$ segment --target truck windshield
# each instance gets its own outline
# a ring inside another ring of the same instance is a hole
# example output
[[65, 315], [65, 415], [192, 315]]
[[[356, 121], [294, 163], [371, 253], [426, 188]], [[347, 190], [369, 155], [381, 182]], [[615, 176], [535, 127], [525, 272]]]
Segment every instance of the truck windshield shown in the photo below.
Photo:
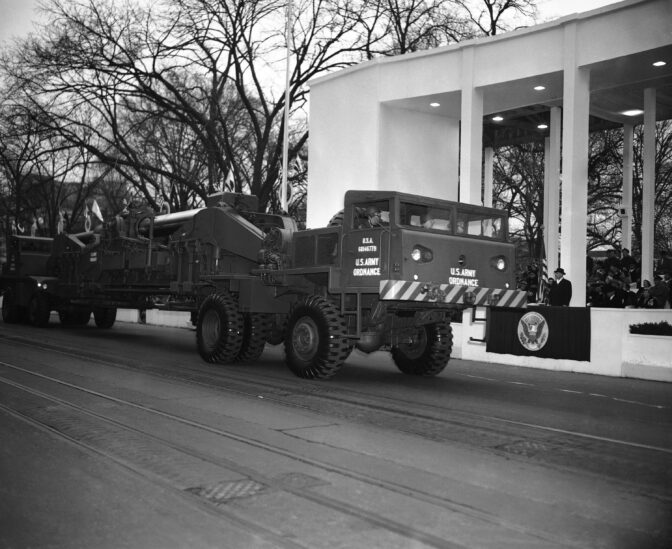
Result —
[[422, 205], [403, 202], [400, 205], [400, 224], [416, 228], [421, 228], [434, 230], [449, 233], [453, 233], [454, 208]]
[[504, 232], [504, 219], [503, 215], [499, 215], [488, 212], [458, 211], [457, 216], [456, 234], [477, 236], [489, 238], [502, 241], [505, 237]]

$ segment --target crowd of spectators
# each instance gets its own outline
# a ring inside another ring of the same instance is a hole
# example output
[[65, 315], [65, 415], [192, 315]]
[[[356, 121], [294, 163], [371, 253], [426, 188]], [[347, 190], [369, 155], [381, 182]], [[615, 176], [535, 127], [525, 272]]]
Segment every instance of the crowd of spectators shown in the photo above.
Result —
[[[657, 309], [670, 308], [672, 301], [672, 255], [668, 252], [663, 252], [661, 258], [655, 264], [653, 280], [641, 280], [641, 270], [639, 262], [624, 248], [620, 253], [613, 249], [608, 251], [605, 260], [594, 260], [590, 257], [587, 258], [587, 281], [586, 298], [588, 306], [614, 308], [646, 308]], [[540, 291], [539, 267], [537, 263], [532, 263], [518, 275], [518, 287], [527, 291], [529, 303], [543, 302], [548, 303], [549, 288], [555, 283], [552, 276], [544, 280]]]

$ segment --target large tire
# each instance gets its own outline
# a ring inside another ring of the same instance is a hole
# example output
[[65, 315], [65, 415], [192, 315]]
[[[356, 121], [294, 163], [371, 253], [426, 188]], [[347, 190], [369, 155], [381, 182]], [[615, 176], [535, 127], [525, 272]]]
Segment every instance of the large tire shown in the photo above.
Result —
[[392, 357], [399, 370], [408, 375], [425, 376], [433, 376], [439, 374], [446, 366], [450, 358], [453, 343], [452, 328], [448, 321], [417, 327], [417, 334], [411, 343], [405, 343], [392, 347]]
[[16, 299], [13, 292], [10, 290], [6, 290], [3, 296], [2, 309], [2, 317], [4, 322], [9, 324], [21, 322], [23, 317], [22, 310], [16, 303]]
[[28, 320], [33, 326], [40, 327], [45, 327], [48, 325], [50, 317], [50, 306], [48, 297], [44, 292], [38, 291], [33, 294], [29, 303], [28, 310]]
[[329, 222], [328, 221], [327, 227], [338, 227], [343, 225], [344, 223], [344, 210], [339, 211], [333, 215]]
[[97, 327], [101, 329], [108, 329], [112, 327], [116, 321], [117, 309], [113, 307], [94, 307], [93, 310], [94, 320]]
[[244, 362], [248, 362], [258, 359], [263, 353], [266, 341], [271, 329], [271, 320], [269, 315], [258, 313], [243, 313], [243, 320], [244, 326], [243, 337], [241, 347], [236, 360]]
[[204, 300], [199, 311], [196, 334], [198, 351], [203, 360], [212, 363], [231, 363], [238, 357], [242, 347], [244, 330], [244, 320], [242, 315], [239, 311], [235, 299], [227, 293], [210, 294]]
[[347, 328], [345, 322], [335, 306], [321, 296], [312, 296], [299, 301], [294, 307], [289, 316], [287, 333], [285, 339], [286, 362], [290, 370], [299, 377], [310, 379], [324, 379], [332, 377], [342, 367], [352, 348], [347, 339]]

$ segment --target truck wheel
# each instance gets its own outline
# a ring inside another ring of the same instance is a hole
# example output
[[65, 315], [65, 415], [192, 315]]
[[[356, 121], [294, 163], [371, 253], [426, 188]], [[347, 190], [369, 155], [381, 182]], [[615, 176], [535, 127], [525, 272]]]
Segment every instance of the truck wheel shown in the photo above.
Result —
[[271, 324], [271, 320], [268, 315], [259, 313], [244, 313], [243, 316], [244, 329], [241, 347], [236, 360], [241, 361], [252, 361], [258, 359], [262, 354], [265, 346], [266, 340], [270, 332]]
[[37, 327], [45, 327], [48, 325], [50, 316], [50, 309], [48, 297], [42, 292], [36, 292], [31, 298], [28, 308], [28, 319], [31, 324]]
[[212, 363], [229, 363], [236, 359], [240, 352], [243, 341], [244, 325], [243, 317], [238, 310], [236, 301], [231, 295], [224, 293], [210, 294], [203, 302], [199, 311], [196, 334], [199, 354], [206, 361]]
[[2, 317], [4, 322], [9, 324], [21, 322], [22, 318], [22, 310], [16, 303], [16, 299], [12, 291], [6, 291], [3, 296], [2, 309]]
[[117, 309], [113, 307], [94, 307], [93, 310], [94, 320], [97, 327], [103, 329], [107, 329], [111, 328], [114, 324], [116, 320]]
[[331, 377], [341, 368], [351, 349], [346, 336], [347, 331], [345, 323], [335, 306], [325, 299], [319, 296], [312, 296], [302, 300], [295, 305], [288, 320], [288, 328], [285, 340], [285, 348], [287, 365], [294, 374], [300, 377], [310, 379], [325, 379]]
[[406, 374], [421, 376], [434, 376], [441, 372], [448, 363], [452, 349], [452, 328], [448, 322], [418, 326], [417, 334], [410, 343], [405, 343], [392, 347], [392, 357], [399, 370]]

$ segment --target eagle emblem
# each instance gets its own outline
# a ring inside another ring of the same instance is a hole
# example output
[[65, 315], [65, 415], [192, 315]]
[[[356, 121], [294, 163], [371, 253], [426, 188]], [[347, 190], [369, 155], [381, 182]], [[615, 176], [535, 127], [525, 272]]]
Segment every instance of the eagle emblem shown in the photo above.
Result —
[[548, 339], [549, 333], [548, 325], [546, 320], [539, 312], [529, 312], [522, 316], [518, 324], [517, 331], [519, 341], [524, 348], [530, 351], [538, 351], [544, 347]]

